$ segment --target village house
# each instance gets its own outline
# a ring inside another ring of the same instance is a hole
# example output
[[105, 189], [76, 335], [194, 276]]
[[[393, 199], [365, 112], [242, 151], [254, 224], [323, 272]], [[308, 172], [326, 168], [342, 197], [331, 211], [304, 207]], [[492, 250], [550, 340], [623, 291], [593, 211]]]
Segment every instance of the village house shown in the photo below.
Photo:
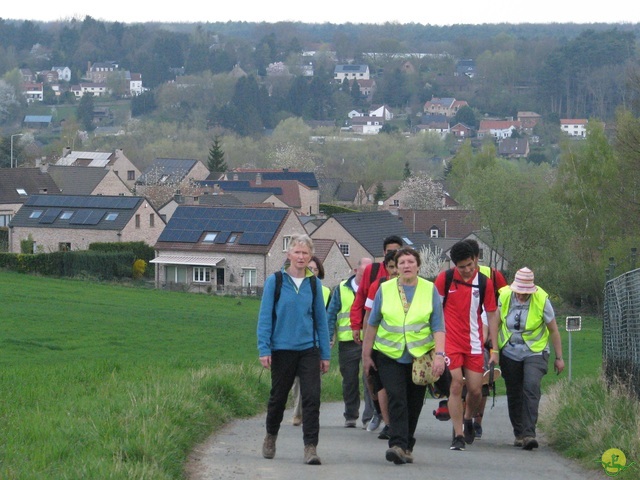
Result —
[[370, 80], [370, 73], [368, 65], [364, 64], [337, 64], [334, 69], [334, 81], [338, 82], [342, 82], [345, 78], [348, 80], [359, 80], [361, 79], [366, 80]]
[[397, 235], [404, 239], [404, 243], [417, 249], [430, 243], [428, 238], [422, 233], [410, 233], [404, 224], [394, 215], [387, 211], [343, 213], [333, 215], [315, 229], [311, 235], [312, 239], [332, 238], [336, 241], [341, 252], [347, 259], [351, 268], [355, 268], [362, 257], [369, 257], [377, 261], [383, 261], [383, 240], [390, 235]]
[[132, 192], [119, 176], [112, 169], [100, 168], [89, 168], [81, 166], [66, 166], [44, 165], [40, 167], [49, 173], [62, 193], [66, 195], [96, 195], [119, 196], [133, 196]]
[[454, 117], [460, 108], [469, 105], [466, 101], [457, 100], [454, 98], [445, 98], [431, 97], [433, 98], [425, 103], [423, 110], [426, 114], [433, 115], [443, 115], [448, 118]]
[[57, 194], [61, 193], [59, 188], [49, 173], [38, 168], [2, 168], [0, 171], [0, 228], [7, 228], [11, 219], [22, 206], [29, 196], [36, 194]]
[[262, 287], [267, 276], [281, 268], [285, 261], [287, 249], [292, 235], [306, 233], [297, 215], [290, 209], [263, 207], [224, 207], [193, 205], [179, 205], [155, 244], [156, 258], [151, 262], [156, 264], [156, 287], [161, 288], [183, 288], [196, 292], [230, 292], [255, 293]]
[[516, 120], [481, 120], [480, 123], [477, 134], [477, 138], [483, 138], [486, 136], [493, 136], [497, 141], [507, 138], [511, 138], [513, 131], [519, 132], [521, 128], [521, 123]]
[[140, 170], [126, 157], [122, 149], [116, 149], [112, 152], [102, 152], [76, 151], [66, 146], [63, 150], [62, 157], [55, 162], [55, 166], [73, 166], [103, 168], [112, 170], [124, 183], [132, 192], [136, 183], [141, 174]]
[[579, 137], [583, 138], [586, 137], [586, 128], [588, 123], [588, 119], [560, 119], [560, 127], [562, 132], [572, 137]]
[[128, 196], [56, 195], [39, 195], [30, 195], [9, 223], [9, 252], [14, 253], [21, 253], [21, 241], [30, 239], [33, 243], [33, 252], [49, 253], [57, 251], [86, 250], [92, 242], [132, 242], [141, 241], [154, 246], [165, 225], [158, 213], [144, 198]]

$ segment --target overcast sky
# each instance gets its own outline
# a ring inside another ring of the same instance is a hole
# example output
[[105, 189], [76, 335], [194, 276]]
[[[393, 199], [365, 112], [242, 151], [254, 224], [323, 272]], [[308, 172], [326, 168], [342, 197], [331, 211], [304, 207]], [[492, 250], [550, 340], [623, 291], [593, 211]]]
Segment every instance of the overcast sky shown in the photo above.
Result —
[[166, 22], [202, 22], [233, 21], [261, 22], [294, 21], [309, 23], [380, 23], [391, 22], [439, 25], [498, 23], [596, 23], [640, 23], [640, 10], [633, 0], [610, 0], [602, 2], [565, 2], [554, 0], [536, 0], [529, 2], [519, 2], [512, 0], [494, 0], [490, 2], [479, 0], [459, 0], [451, 2], [440, 2], [420, 0], [410, 0], [398, 3], [383, 0], [367, 2], [347, 0], [294, 1], [290, 0], [215, 0], [211, 2], [200, 0], [187, 0], [152, 2], [116, 0], [103, 0], [96, 2], [84, 0], [74, 0], [63, 2], [52, 0], [35, 0], [26, 3], [8, 0], [4, 1], [0, 13], [0, 18], [50, 21], [75, 18], [83, 19], [87, 14], [98, 20], [123, 22], [128, 23], [157, 21]]

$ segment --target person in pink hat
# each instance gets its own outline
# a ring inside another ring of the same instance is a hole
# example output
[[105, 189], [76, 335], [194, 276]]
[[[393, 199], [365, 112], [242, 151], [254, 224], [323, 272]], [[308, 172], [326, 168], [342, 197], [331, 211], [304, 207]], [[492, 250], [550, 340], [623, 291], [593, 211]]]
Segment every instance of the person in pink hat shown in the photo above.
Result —
[[498, 345], [497, 349], [491, 350], [491, 360], [495, 363], [499, 362], [506, 387], [509, 416], [515, 437], [514, 446], [529, 450], [539, 447], [536, 437], [536, 426], [541, 395], [541, 380], [548, 370], [548, 361], [550, 354], [549, 343], [553, 344], [553, 349], [555, 354], [554, 369], [558, 375], [564, 368], [561, 340], [553, 308], [550, 302], [548, 294], [534, 283], [534, 274], [529, 268], [525, 267], [518, 270], [511, 285], [503, 287], [500, 291], [498, 302], [499, 318], [496, 325], [491, 329], [492, 345]]

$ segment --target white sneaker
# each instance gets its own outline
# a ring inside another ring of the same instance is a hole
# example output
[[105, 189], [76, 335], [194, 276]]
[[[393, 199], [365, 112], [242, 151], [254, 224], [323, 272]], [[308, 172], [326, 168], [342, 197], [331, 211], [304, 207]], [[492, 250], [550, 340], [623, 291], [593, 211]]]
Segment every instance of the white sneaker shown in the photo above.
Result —
[[378, 414], [374, 414], [372, 418], [368, 424], [366, 430], [369, 432], [373, 432], [377, 430], [379, 428], [381, 420], [380, 416]]

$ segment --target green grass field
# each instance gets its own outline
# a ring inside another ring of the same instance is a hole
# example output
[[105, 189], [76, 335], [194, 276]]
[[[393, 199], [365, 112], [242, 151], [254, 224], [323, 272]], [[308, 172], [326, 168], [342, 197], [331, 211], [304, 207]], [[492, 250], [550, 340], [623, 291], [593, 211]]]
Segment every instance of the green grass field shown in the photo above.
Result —
[[[159, 480], [183, 478], [184, 462], [193, 446], [233, 417], [255, 415], [265, 408], [269, 387], [269, 375], [261, 374], [254, 337], [259, 300], [180, 293], [76, 280], [53, 279], [0, 271], [2, 298], [2, 327], [0, 365], [0, 419], [3, 437], [0, 443], [0, 479], [138, 478]], [[601, 364], [600, 320], [583, 318], [583, 332], [573, 333], [573, 379], [596, 376]], [[342, 397], [336, 360], [323, 382], [323, 400], [338, 400]], [[545, 378], [545, 389], [565, 377], [550, 374]], [[564, 327], [565, 358], [569, 358]]]

